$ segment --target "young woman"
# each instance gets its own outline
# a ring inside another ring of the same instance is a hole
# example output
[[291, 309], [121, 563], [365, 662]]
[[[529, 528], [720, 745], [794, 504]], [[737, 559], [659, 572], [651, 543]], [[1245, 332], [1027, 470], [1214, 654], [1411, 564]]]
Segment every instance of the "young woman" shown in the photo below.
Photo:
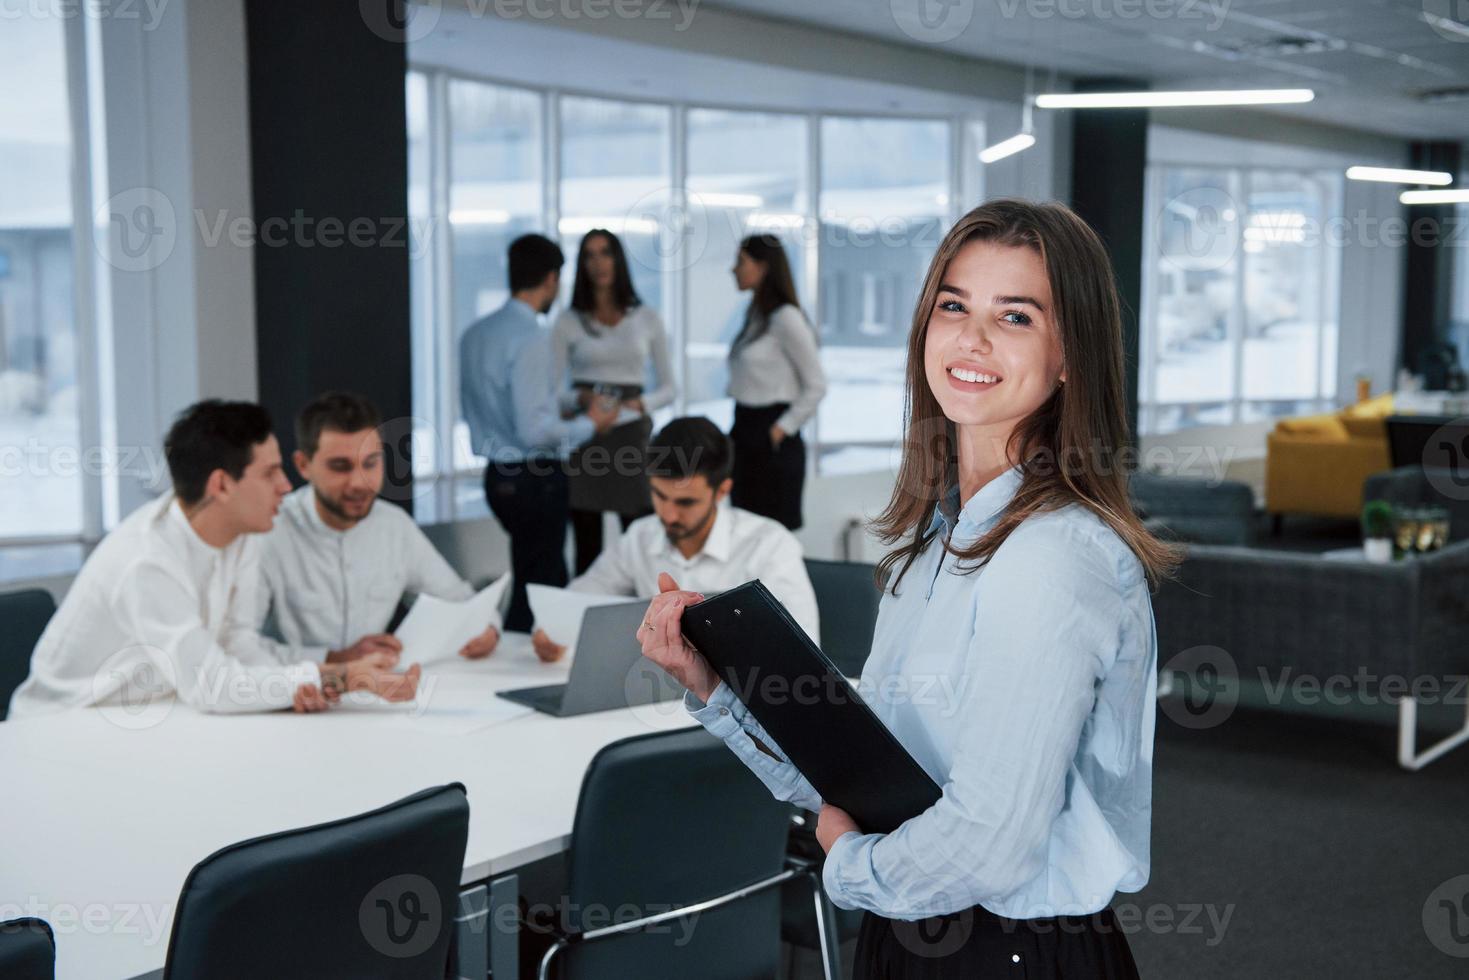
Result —
[[693, 716], [736, 751], [777, 797], [820, 812], [816, 836], [825, 850], [824, 885], [837, 906], [866, 910], [856, 952], [858, 978], [1135, 978], [1131, 950], [1108, 906], [1116, 891], [1138, 891], [1148, 879], [1156, 650], [1149, 588], [1177, 562], [1175, 552], [1146, 533], [1129, 505], [1118, 453], [1126, 441], [1120, 315], [1109, 260], [1096, 234], [1065, 206], [997, 199], [967, 214], [938, 248], [919, 298], [908, 346], [907, 436], [894, 494], [875, 526], [896, 549], [880, 565], [889, 578], [861, 688], [873, 710], [943, 789], [941, 801], [888, 834], [866, 834], [843, 810], [827, 805], [679, 632], [682, 609], [698, 599], [665, 575], [640, 632], [644, 652], [685, 684]]
[[738, 507], [779, 521], [793, 531], [802, 525], [801, 501], [806, 465], [805, 451], [799, 428], [814, 414], [826, 388], [814, 331], [800, 309], [789, 263], [779, 240], [771, 235], [754, 235], [742, 240], [733, 272], [739, 290], [753, 293], [742, 328], [730, 349], [728, 394], [736, 400], [734, 421], [730, 436], [736, 447], [731, 502]]
[[[569, 375], [571, 389], [562, 400], [563, 415], [570, 417], [587, 409], [594, 397], [618, 403], [640, 416], [593, 439], [573, 454], [569, 466], [569, 490], [577, 575], [584, 573], [602, 549], [602, 514], [608, 510], [619, 514], [624, 530], [633, 519], [651, 512], [649, 489], [643, 473], [647, 443], [651, 432], [651, 413], [674, 400], [673, 376], [664, 326], [657, 313], [642, 303], [632, 284], [624, 249], [614, 233], [596, 228], [583, 236], [570, 305], [552, 327], [555, 376], [559, 383]], [[658, 387], [644, 392], [650, 360]]]

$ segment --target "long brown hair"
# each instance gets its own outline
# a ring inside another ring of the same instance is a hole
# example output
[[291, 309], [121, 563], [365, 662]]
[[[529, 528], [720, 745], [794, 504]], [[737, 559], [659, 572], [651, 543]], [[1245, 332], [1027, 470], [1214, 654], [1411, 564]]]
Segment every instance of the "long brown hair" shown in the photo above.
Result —
[[1034, 249], [1047, 270], [1067, 378], [1037, 410], [1015, 426], [1005, 451], [1021, 467], [1021, 483], [993, 528], [965, 549], [942, 542], [970, 572], [985, 564], [1006, 539], [1027, 517], [1078, 502], [1101, 518], [1137, 556], [1153, 586], [1176, 568], [1181, 550], [1154, 537], [1144, 527], [1130, 505], [1121, 451], [1127, 443], [1120, 306], [1109, 258], [1099, 237], [1081, 218], [1062, 204], [996, 199], [979, 206], [960, 219], [946, 235], [933, 258], [917, 302], [908, 341], [905, 404], [906, 430], [902, 458], [893, 495], [872, 526], [886, 544], [907, 541], [882, 559], [877, 570], [881, 582], [897, 567], [892, 589], [937, 532], [929, 533], [934, 507], [957, 478], [957, 446], [953, 424], [943, 414], [925, 376], [925, 353], [928, 325], [943, 275], [960, 248], [972, 241]]
[[756, 261], [766, 266], [766, 272], [754, 290], [742, 328], [733, 343], [731, 349], [759, 338], [768, 328], [768, 317], [783, 305], [799, 306], [794, 280], [786, 253], [779, 239], [774, 235], [758, 234], [747, 237], [740, 242], [740, 250]]
[[595, 308], [595, 290], [585, 259], [588, 246], [596, 236], [606, 239], [614, 270], [612, 288], [614, 306], [624, 314], [642, 303], [633, 285], [625, 251], [619, 238], [608, 229], [596, 228], [587, 232], [582, 239], [578, 251], [578, 258], [571, 300], [571, 308], [581, 314], [580, 319], [583, 329], [590, 335], [595, 335], [588, 321]]

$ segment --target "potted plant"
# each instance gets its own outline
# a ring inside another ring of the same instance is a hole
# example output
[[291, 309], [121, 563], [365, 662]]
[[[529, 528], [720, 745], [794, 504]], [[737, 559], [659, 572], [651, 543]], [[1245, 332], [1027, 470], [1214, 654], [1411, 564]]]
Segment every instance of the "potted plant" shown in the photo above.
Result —
[[1365, 503], [1362, 514], [1363, 544], [1364, 556], [1367, 561], [1382, 563], [1391, 561], [1393, 556], [1393, 508], [1390, 502], [1382, 500], [1372, 500]]

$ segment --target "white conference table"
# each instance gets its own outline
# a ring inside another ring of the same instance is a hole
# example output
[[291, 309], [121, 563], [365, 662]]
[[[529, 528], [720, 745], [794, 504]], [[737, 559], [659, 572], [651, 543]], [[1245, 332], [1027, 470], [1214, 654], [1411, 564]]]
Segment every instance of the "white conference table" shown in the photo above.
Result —
[[94, 708], [0, 725], [0, 773], [4, 773], [5, 799], [0, 806], [0, 919], [32, 914], [48, 919], [57, 933], [57, 977], [95, 980], [134, 977], [163, 967], [177, 895], [191, 867], [215, 850], [241, 840], [368, 811], [430, 786], [460, 781], [467, 789], [471, 819], [461, 885], [487, 884], [515, 869], [568, 847], [581, 780], [596, 751], [621, 738], [692, 725], [678, 700], [558, 720], [496, 697], [494, 691], [566, 681], [570, 660], [544, 665], [533, 656], [527, 634], [508, 633], [494, 654], [481, 662], [446, 662], [426, 667], [418, 700], [413, 706], [348, 705], [320, 714], [204, 715], [171, 700], [137, 710]]

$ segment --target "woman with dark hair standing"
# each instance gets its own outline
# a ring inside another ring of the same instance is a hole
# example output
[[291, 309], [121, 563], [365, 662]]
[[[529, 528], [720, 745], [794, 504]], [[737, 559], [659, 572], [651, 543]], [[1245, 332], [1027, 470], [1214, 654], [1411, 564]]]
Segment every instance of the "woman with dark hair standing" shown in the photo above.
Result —
[[799, 429], [813, 415], [827, 388], [813, 329], [801, 311], [787, 256], [777, 237], [757, 234], [742, 240], [733, 271], [739, 290], [753, 292], [743, 325], [730, 350], [728, 394], [735, 399], [734, 421], [730, 436], [736, 447], [731, 502], [742, 509], [775, 519], [792, 531], [802, 526], [802, 495], [807, 458]]
[[[596, 228], [582, 237], [570, 307], [557, 318], [552, 331], [555, 376], [559, 385], [569, 375], [570, 389], [562, 398], [562, 413], [569, 418], [586, 410], [594, 398], [620, 404], [629, 419], [580, 447], [569, 460], [569, 491], [577, 576], [586, 571], [602, 549], [602, 514], [608, 510], [618, 514], [624, 529], [636, 518], [652, 511], [644, 467], [647, 445], [652, 428], [651, 413], [673, 401], [675, 392], [665, 329], [659, 315], [641, 302], [632, 283], [624, 250], [616, 234]], [[644, 391], [650, 360], [658, 387]]]
[[824, 886], [835, 905], [865, 911], [856, 951], [856, 979], [1025, 977], [1076, 980], [1136, 978], [1136, 965], [1110, 903], [1117, 892], [1137, 892], [1148, 882], [1157, 653], [1149, 590], [1177, 564], [1177, 550], [1151, 537], [1129, 505], [1121, 452], [1128, 442], [1120, 306], [1107, 253], [1094, 231], [1065, 206], [996, 199], [962, 217], [937, 249], [918, 301], [908, 343], [906, 438], [891, 500], [874, 526], [894, 548], [880, 566], [888, 575], [860, 691], [875, 713], [943, 790], [938, 802], [889, 833], [869, 833], [820, 796], [679, 630], [682, 610], [703, 596], [683, 591], [665, 574], [640, 631], [643, 652], [687, 686], [686, 707], [782, 799], [819, 812], [816, 836], [825, 851]]

